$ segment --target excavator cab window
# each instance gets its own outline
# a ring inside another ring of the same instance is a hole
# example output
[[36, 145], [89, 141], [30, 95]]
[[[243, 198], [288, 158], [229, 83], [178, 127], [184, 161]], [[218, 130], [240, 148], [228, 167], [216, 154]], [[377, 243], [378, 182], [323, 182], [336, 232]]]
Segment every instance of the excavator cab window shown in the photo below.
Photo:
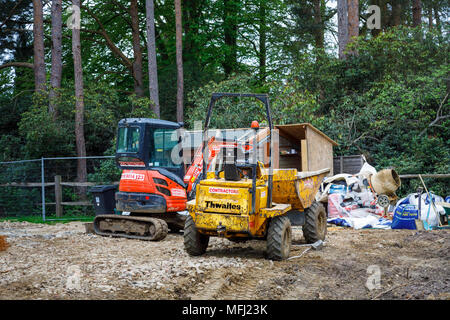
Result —
[[139, 127], [123, 127], [119, 128], [117, 152], [122, 153], [136, 153], [139, 151], [140, 129]]
[[179, 142], [176, 134], [176, 130], [172, 129], [159, 129], [151, 129], [151, 134], [154, 138], [149, 140], [151, 145], [150, 150], [149, 165], [155, 167], [180, 167], [174, 163], [172, 159], [172, 151]]

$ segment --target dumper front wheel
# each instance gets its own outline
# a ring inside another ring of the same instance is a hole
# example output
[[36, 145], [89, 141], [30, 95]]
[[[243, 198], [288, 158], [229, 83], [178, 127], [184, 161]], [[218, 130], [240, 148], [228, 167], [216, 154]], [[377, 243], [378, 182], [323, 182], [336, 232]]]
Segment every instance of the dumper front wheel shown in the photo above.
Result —
[[291, 224], [289, 218], [286, 216], [277, 216], [271, 220], [268, 230], [267, 237], [267, 255], [269, 259], [274, 260], [283, 260], [288, 258], [290, 252], [292, 235]]
[[209, 236], [200, 233], [197, 229], [194, 221], [192, 217], [188, 216], [185, 223], [184, 234], [184, 244], [186, 252], [190, 255], [195, 256], [201, 255], [206, 252], [207, 247], [209, 242]]
[[324, 240], [327, 232], [327, 215], [325, 209], [322, 204], [317, 202], [313, 202], [311, 206], [305, 210], [305, 223], [302, 228], [304, 237], [305, 237], [307, 243], [313, 243], [319, 240]]

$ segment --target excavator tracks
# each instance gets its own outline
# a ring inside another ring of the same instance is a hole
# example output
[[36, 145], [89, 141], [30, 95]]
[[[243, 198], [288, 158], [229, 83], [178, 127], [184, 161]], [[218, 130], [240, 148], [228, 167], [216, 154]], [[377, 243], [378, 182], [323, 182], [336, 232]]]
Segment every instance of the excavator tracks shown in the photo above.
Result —
[[121, 237], [151, 241], [159, 241], [165, 238], [168, 232], [168, 224], [163, 220], [154, 218], [133, 216], [109, 215], [98, 215], [94, 220], [94, 230], [96, 234], [104, 236]]

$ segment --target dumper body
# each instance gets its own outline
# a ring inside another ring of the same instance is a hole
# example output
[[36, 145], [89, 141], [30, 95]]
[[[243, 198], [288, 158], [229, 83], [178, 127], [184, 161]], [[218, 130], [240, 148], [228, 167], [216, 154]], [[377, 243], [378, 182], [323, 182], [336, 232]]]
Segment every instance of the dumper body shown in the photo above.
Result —
[[197, 198], [188, 202], [187, 206], [190, 214], [194, 221], [196, 226], [200, 233], [211, 236], [221, 236], [229, 238], [266, 238], [268, 223], [271, 218], [289, 213], [300, 216], [296, 220], [304, 221], [304, 210], [311, 206], [323, 178], [328, 173], [329, 169], [313, 172], [299, 172], [295, 169], [274, 169], [273, 174], [273, 200], [272, 207], [266, 207], [268, 190], [267, 181], [267, 170], [263, 170], [256, 183], [255, 212], [252, 214], [252, 179], [246, 179], [235, 181], [228, 181], [223, 178], [219, 179], [214, 178], [202, 180], [197, 187]]

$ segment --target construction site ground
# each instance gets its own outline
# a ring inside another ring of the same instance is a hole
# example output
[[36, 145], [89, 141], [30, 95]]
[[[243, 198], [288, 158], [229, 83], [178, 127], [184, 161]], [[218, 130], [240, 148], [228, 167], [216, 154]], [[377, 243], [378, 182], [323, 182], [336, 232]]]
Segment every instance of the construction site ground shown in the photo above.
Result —
[[[356, 230], [340, 227], [329, 227], [324, 247], [319, 251], [311, 250], [301, 257], [284, 261], [265, 260], [265, 241], [250, 241], [243, 243], [234, 243], [222, 238], [211, 238], [207, 253], [200, 257], [191, 257], [184, 250], [182, 233], [171, 233], [161, 242], [152, 242], [99, 236], [86, 233], [82, 222], [49, 225], [20, 222], [0, 222], [0, 235], [6, 236], [9, 247], [0, 253], [0, 299], [206, 299], [210, 300], [283, 299], [450, 299], [450, 282], [449, 262], [450, 234], [448, 230], [427, 231], [405, 230], [376, 230], [372, 229]], [[301, 227], [293, 227], [294, 244], [304, 244]], [[299, 255], [305, 250], [305, 246], [293, 246], [291, 256]]]

